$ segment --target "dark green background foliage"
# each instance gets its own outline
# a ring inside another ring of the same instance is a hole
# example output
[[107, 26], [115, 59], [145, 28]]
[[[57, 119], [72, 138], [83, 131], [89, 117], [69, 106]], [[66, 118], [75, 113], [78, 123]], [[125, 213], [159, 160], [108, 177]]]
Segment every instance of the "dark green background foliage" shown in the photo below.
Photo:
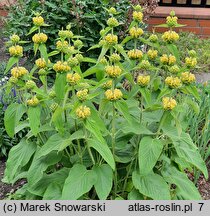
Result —
[[[8, 38], [13, 33], [20, 35], [22, 40], [31, 40], [32, 35], [26, 36], [32, 26], [32, 17], [34, 16], [33, 12], [42, 12], [42, 15], [50, 26], [45, 28], [44, 27], [44, 31], [49, 37], [48, 45], [52, 50], [54, 47], [54, 39], [57, 39], [58, 30], [65, 28], [67, 24], [71, 24], [73, 33], [84, 36], [84, 43], [86, 48], [91, 46], [99, 40], [100, 36], [99, 32], [106, 24], [108, 14], [104, 7], [108, 8], [114, 5], [119, 13], [118, 18], [121, 21], [126, 21], [128, 14], [128, 8], [130, 7], [129, 0], [118, 1], [120, 2], [116, 3], [116, 1], [98, 0], [77, 0], [73, 1], [65, 0], [55, 0], [39, 1], [29, 0], [25, 1], [19, 0], [18, 6], [14, 6], [9, 9], [9, 15], [7, 21], [6, 19], [5, 34]], [[122, 33], [124, 30], [124, 26], [120, 26]], [[31, 45], [26, 46], [26, 50], [29, 50]]]

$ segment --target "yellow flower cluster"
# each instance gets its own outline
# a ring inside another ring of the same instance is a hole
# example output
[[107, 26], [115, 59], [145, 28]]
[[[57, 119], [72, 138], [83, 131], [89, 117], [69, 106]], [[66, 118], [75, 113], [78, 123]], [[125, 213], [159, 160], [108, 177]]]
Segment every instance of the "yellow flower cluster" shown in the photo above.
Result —
[[31, 99], [27, 100], [27, 105], [32, 106], [37, 106], [39, 103], [39, 101], [37, 97], [35, 96], [34, 95]]
[[109, 89], [105, 92], [105, 95], [107, 99], [108, 100], [113, 101], [121, 99], [123, 95], [121, 91], [122, 90], [116, 89], [113, 90]]
[[180, 70], [179, 66], [178, 65], [174, 65], [170, 67], [169, 70], [171, 73], [175, 74], [179, 72]]
[[147, 60], [142, 60], [141, 64], [140, 65], [141, 68], [145, 70], [148, 70], [151, 66], [150, 62]]
[[71, 70], [71, 67], [66, 63], [68, 62], [63, 62], [60, 61], [56, 62], [53, 66], [53, 70], [59, 73], [67, 72]]
[[15, 84], [19, 81], [18, 80], [16, 77], [11, 76], [9, 80], [10, 83]]
[[174, 77], [170, 76], [171, 77], [167, 77], [165, 80], [165, 83], [171, 88], [178, 88], [182, 85], [181, 81], [178, 77]]
[[76, 54], [75, 56], [76, 58], [79, 62], [80, 64], [84, 59], [84, 58], [82, 54]]
[[144, 56], [143, 55], [142, 51], [137, 49], [133, 49], [133, 50], [128, 51], [128, 57], [131, 59], [140, 59]]
[[74, 36], [72, 31], [66, 30], [60, 30], [58, 34], [60, 38], [64, 38], [62, 39], [68, 38], [69, 39], [73, 37]]
[[121, 75], [122, 71], [120, 67], [116, 65], [117, 66], [106, 66], [105, 69], [106, 72], [110, 77], [115, 78]]
[[171, 17], [173, 16], [168, 16], [166, 19], [166, 23], [169, 27], [173, 27], [177, 25], [178, 17], [175, 16]]
[[108, 64], [108, 62], [106, 58], [107, 57], [103, 57], [100, 61], [100, 63], [104, 65]]
[[114, 81], [111, 80], [107, 81], [107, 82], [103, 84], [103, 88], [107, 89], [112, 87], [113, 82]]
[[71, 55], [75, 53], [75, 47], [73, 46], [68, 46], [67, 50], [66, 51], [67, 54]]
[[79, 100], [83, 101], [87, 99], [88, 93], [88, 89], [82, 89], [84, 90], [79, 90], [76, 95], [77, 96]]
[[113, 53], [110, 57], [110, 61], [114, 62], [115, 63], [120, 61], [121, 59], [120, 55], [116, 53]]
[[11, 73], [13, 77], [18, 78], [23, 76], [28, 73], [28, 70], [26, 68], [22, 67], [15, 67], [11, 69]]
[[44, 20], [43, 17], [39, 16], [34, 17], [32, 18], [33, 22], [34, 25], [37, 26], [42, 26], [44, 24]]
[[19, 42], [20, 41], [20, 37], [18, 35], [14, 34], [10, 37], [11, 42], [15, 44]]
[[74, 67], [78, 65], [79, 63], [78, 59], [75, 57], [70, 58], [68, 60], [68, 64], [72, 67]]
[[44, 68], [48, 65], [47, 64], [44, 58], [40, 58], [36, 60], [35, 63], [39, 69]]
[[117, 19], [113, 17], [109, 18], [107, 21], [107, 25], [110, 27], [115, 27], [119, 25], [119, 23]]
[[150, 76], [148, 75], [140, 75], [137, 77], [137, 81], [138, 85], [142, 86], [143, 87], [144, 87], [148, 85], [150, 81]]
[[169, 31], [171, 30], [164, 32], [164, 35], [163, 33], [162, 38], [165, 42], [172, 43], [178, 40], [179, 39], [179, 35], [174, 31]]
[[183, 72], [181, 75], [181, 79], [183, 83], [188, 84], [189, 84], [196, 81], [195, 75], [189, 72]]
[[143, 13], [139, 11], [138, 13], [138, 11], [134, 11], [133, 14], [133, 18], [135, 21], [142, 22], [143, 17]]
[[150, 41], [154, 43], [158, 41], [158, 36], [156, 34], [152, 34], [151, 36], [150, 34], [149, 41]]
[[26, 88], [29, 89], [34, 89], [32, 88], [36, 87], [36, 83], [32, 80], [28, 80], [26, 83]]
[[113, 14], [113, 15], [117, 13], [116, 9], [113, 7], [111, 7], [108, 12], [111, 14]]
[[61, 52], [66, 52], [68, 48], [69, 45], [67, 41], [63, 40], [65, 41], [59, 41], [61, 40], [57, 41], [56, 46], [57, 49]]
[[109, 46], [114, 45], [118, 43], [118, 39], [117, 35], [112, 34], [108, 34], [105, 36], [105, 40], [108, 46], [109, 45], [111, 45]]
[[80, 119], [85, 119], [91, 115], [91, 112], [89, 107], [85, 106], [82, 106], [81, 104], [81, 106], [77, 108], [76, 113], [77, 117], [82, 118]]
[[133, 27], [129, 30], [129, 35], [130, 33], [131, 37], [136, 38], [138, 38], [145, 32], [141, 29], [143, 28]]
[[32, 38], [32, 40], [35, 44], [46, 43], [46, 42], [48, 38], [46, 34], [42, 33], [37, 33], [39, 34], [35, 34]]
[[170, 54], [169, 56], [165, 54], [163, 54], [160, 58], [161, 63], [164, 64], [172, 65], [176, 63], [176, 57]]
[[75, 41], [74, 42], [74, 46], [78, 48], [83, 46], [83, 42], [81, 40], [77, 40]]
[[197, 64], [197, 59], [192, 57], [186, 57], [185, 59], [185, 63], [187, 67], [194, 68]]
[[67, 74], [67, 77], [66, 78], [68, 83], [72, 85], [74, 85], [79, 84], [77, 83], [81, 80], [81, 76], [77, 73], [73, 73], [75, 74]]
[[147, 54], [150, 59], [152, 60], [156, 58], [158, 54], [158, 51], [156, 50], [150, 50], [152, 49], [148, 50]]
[[19, 57], [23, 56], [23, 47], [18, 45], [14, 46], [12, 46], [9, 48], [9, 52], [11, 56], [14, 56]]
[[165, 97], [162, 99], [163, 107], [165, 110], [170, 110], [174, 109], [177, 105], [177, 103], [175, 99], [169, 97]]

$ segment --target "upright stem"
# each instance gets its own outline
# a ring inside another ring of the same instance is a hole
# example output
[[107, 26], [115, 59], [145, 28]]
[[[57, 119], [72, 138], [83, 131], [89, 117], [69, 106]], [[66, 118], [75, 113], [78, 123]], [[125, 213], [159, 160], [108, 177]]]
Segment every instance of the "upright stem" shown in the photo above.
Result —
[[84, 129], [85, 139], [88, 151], [89, 154], [92, 161], [95, 166], [95, 163], [96, 165], [95, 160], [92, 153], [91, 149], [88, 142], [87, 141], [88, 137], [87, 134], [87, 130], [84, 124]]
[[[115, 157], [115, 131], [116, 133], [115, 128], [115, 122], [116, 114], [114, 105], [113, 103], [113, 108], [112, 113], [113, 111], [112, 120], [112, 152], [114, 159]], [[113, 195], [115, 199], [117, 192], [117, 172], [115, 169], [114, 174], [114, 192], [113, 190], [114, 194]]]

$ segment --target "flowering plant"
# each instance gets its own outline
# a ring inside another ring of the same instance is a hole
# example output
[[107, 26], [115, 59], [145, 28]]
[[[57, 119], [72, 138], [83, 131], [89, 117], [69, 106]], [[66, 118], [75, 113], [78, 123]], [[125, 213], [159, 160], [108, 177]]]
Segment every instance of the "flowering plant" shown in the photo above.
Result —
[[[13, 183], [21, 178], [26, 178], [28, 183], [16, 193], [27, 199], [164, 199], [201, 199], [200, 194], [194, 185], [187, 177], [184, 171], [195, 167], [201, 171], [207, 179], [208, 174], [205, 164], [190, 137], [183, 125], [186, 116], [183, 107], [196, 105], [196, 100], [201, 100], [194, 84], [196, 78], [189, 71], [196, 63], [193, 51], [189, 52], [189, 58], [185, 62], [180, 59], [175, 43], [179, 36], [172, 29], [178, 20], [172, 13], [171, 18], [167, 18], [167, 27], [171, 27], [169, 32], [164, 33], [161, 39], [154, 33], [145, 39], [144, 32], [141, 28], [143, 15], [141, 6], [134, 6], [133, 20], [128, 30], [129, 35], [120, 42], [115, 28], [120, 24], [114, 15], [118, 12], [113, 8], [107, 9], [110, 17], [107, 21], [107, 27], [101, 30], [101, 39], [99, 43], [89, 49], [102, 49], [98, 59], [85, 58], [81, 52], [82, 43], [80, 36], [74, 35], [69, 26], [64, 30], [60, 30], [56, 42], [56, 50], [49, 53], [45, 44], [49, 37], [41, 32], [45, 25], [45, 20], [39, 15], [33, 18], [34, 27], [30, 30], [30, 34], [37, 32], [32, 38], [37, 59], [32, 69], [28, 70], [19, 66], [18, 62], [22, 55], [22, 50], [19, 46], [16, 35], [11, 38], [14, 48], [10, 49], [11, 58], [7, 66], [7, 71], [11, 70], [11, 76], [7, 89], [15, 87], [21, 98], [21, 103], [12, 103], [5, 112], [5, 127], [8, 134], [12, 137], [20, 130], [26, 127], [30, 130], [17, 146], [13, 147], [10, 152], [4, 178], [4, 182]], [[48, 84], [48, 74], [55, 74], [54, 85], [50, 88]], [[94, 65], [83, 72], [80, 65], [86, 61]], [[141, 49], [142, 42], [148, 45], [149, 50], [144, 53]], [[128, 42], [133, 44], [132, 50], [124, 50], [125, 46]], [[58, 56], [56, 63], [50, 61], [50, 56]], [[28, 118], [24, 121], [20, 121], [21, 117], [25, 112]]]

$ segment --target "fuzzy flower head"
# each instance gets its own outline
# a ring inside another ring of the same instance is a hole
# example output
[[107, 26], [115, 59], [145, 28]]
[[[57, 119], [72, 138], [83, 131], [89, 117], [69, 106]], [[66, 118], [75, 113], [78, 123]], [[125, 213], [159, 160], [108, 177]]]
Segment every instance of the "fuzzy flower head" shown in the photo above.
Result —
[[175, 74], [179, 73], [180, 69], [178, 65], [174, 65], [170, 67], [169, 70], [170, 73]]
[[26, 87], [26, 89], [30, 90], [36, 87], [36, 83], [32, 80], [28, 80], [25, 85]]
[[9, 79], [9, 81], [10, 83], [15, 84], [18, 82], [18, 78], [11, 76]]
[[68, 64], [71, 66], [69, 67], [74, 67], [78, 65], [79, 63], [78, 59], [75, 57], [70, 58], [68, 60]]
[[76, 94], [77, 98], [81, 101], [83, 101], [87, 99], [88, 93], [88, 89], [82, 89], [84, 90], [79, 90]]
[[68, 72], [72, 69], [71, 68], [67, 63], [68, 62], [63, 62], [60, 61], [56, 62], [53, 66], [53, 70], [57, 72], [58, 73], [63, 73]]
[[189, 72], [183, 72], [181, 75], [181, 79], [183, 83], [188, 84], [190, 84], [196, 81], [195, 75]]
[[142, 22], [143, 18], [143, 13], [139, 11], [134, 11], [133, 14], [133, 20], [140, 22]]
[[182, 84], [180, 79], [178, 77], [174, 77], [170, 76], [165, 79], [165, 83], [171, 88], [174, 89], [172, 88], [176, 89], [174, 88], [179, 88]]
[[26, 68], [22, 67], [15, 67], [11, 69], [11, 75], [16, 78], [19, 78], [23, 76], [28, 73], [28, 70]]
[[57, 41], [56, 45], [56, 49], [60, 51], [61, 52], [66, 53], [69, 45], [67, 41], [63, 40], [65, 41], [59, 41], [61, 40]]
[[119, 77], [121, 75], [122, 71], [120, 67], [116, 65], [117, 66], [107, 66], [106, 65], [105, 70], [109, 77], [114, 78]]
[[160, 58], [160, 62], [163, 64], [168, 64], [169, 59], [168, 56], [169, 55], [163, 54]]
[[148, 70], [151, 66], [150, 62], [147, 60], [142, 60], [141, 64], [140, 62], [140, 67], [145, 70]]
[[120, 55], [116, 53], [113, 53], [110, 57], [110, 61], [116, 63], [120, 61], [121, 59]]
[[44, 58], [40, 58], [35, 61], [36, 66], [40, 69], [44, 68], [48, 65], [47, 64]]
[[156, 50], [150, 50], [152, 49], [148, 50], [147, 54], [149, 58], [149, 59], [153, 60], [157, 57], [158, 53], [158, 51]]
[[103, 84], [103, 88], [106, 89], [108, 89], [112, 87], [113, 82], [114, 81], [111, 80], [107, 81], [107, 82]]
[[85, 119], [91, 115], [91, 111], [89, 107], [85, 106], [82, 106], [82, 105], [76, 109], [76, 113], [77, 117], [84, 120]]
[[194, 68], [197, 64], [197, 59], [193, 57], [186, 57], [185, 59], [185, 63], [188, 68]]
[[152, 43], [156, 43], [158, 40], [158, 36], [156, 34], [152, 34], [151, 36], [150, 34], [149, 41], [151, 41]]
[[163, 41], [164, 41], [168, 43], [172, 43], [178, 40], [179, 39], [179, 35], [174, 31], [166, 31], [162, 36]]
[[84, 56], [81, 54], [76, 54], [75, 56], [79, 63], [80, 63], [84, 60]]
[[108, 11], [110, 14], [115, 15], [117, 12], [115, 8], [113, 7], [111, 7]]
[[20, 41], [20, 37], [18, 35], [14, 34], [10, 37], [10, 41], [14, 44], [18, 43]]
[[17, 45], [15, 46], [11, 46], [9, 49], [10, 56], [21, 57], [23, 56], [23, 47], [21, 46]]
[[119, 24], [118, 20], [116, 18], [112, 17], [107, 20], [107, 25], [110, 27], [117, 27]]
[[162, 101], [163, 107], [165, 110], [170, 110], [174, 109], [177, 105], [177, 103], [175, 99], [168, 97], [163, 97]]
[[35, 34], [32, 38], [32, 41], [36, 44], [46, 43], [46, 42], [48, 38], [46, 34], [42, 33], [37, 33], [39, 34]]
[[168, 65], [174, 65], [176, 62], [176, 57], [172, 55], [169, 55], [168, 60]]
[[60, 38], [64, 39], [68, 38], [66, 39], [70, 39], [74, 36], [72, 31], [66, 30], [60, 30], [58, 34]]
[[106, 58], [107, 57], [103, 57], [100, 61], [101, 64], [106, 65], [108, 64], [108, 62]]
[[57, 104], [59, 103], [52, 103], [50, 106], [50, 110], [53, 112], [55, 112], [59, 105]]
[[78, 84], [81, 79], [81, 76], [77, 73], [73, 73], [75, 74], [67, 74], [67, 75], [66, 79], [69, 84], [73, 86]]
[[33, 96], [31, 99], [27, 100], [27, 105], [34, 107], [38, 105], [40, 102], [36, 96]]
[[107, 45], [112, 46], [116, 45], [118, 43], [118, 39], [117, 35], [111, 34], [107, 34], [104, 39]]
[[166, 19], [166, 23], [168, 26], [169, 27], [175, 27], [177, 24], [178, 18], [175, 16], [168, 16]]
[[121, 99], [123, 96], [122, 92], [120, 91], [122, 90], [116, 89], [113, 90], [109, 89], [105, 92], [105, 95], [107, 99], [107, 100], [111, 101], [115, 101]]
[[78, 39], [74, 41], [74, 46], [77, 48], [81, 48], [83, 46], [83, 42], [80, 40]]
[[150, 81], [150, 76], [148, 75], [140, 75], [137, 77], [137, 81], [138, 85], [140, 85], [142, 87], [148, 86], [148, 85]]
[[129, 30], [129, 34], [130, 34], [132, 38], [139, 38], [144, 32], [142, 28], [134, 27], [133, 27]]
[[138, 60], [136, 59], [140, 59], [144, 56], [143, 55], [142, 51], [137, 49], [132, 49], [134, 50], [129, 50], [128, 53], [128, 57], [131, 59]]
[[42, 16], [37, 16], [32, 18], [33, 22], [34, 25], [39, 27], [44, 25], [44, 20]]

